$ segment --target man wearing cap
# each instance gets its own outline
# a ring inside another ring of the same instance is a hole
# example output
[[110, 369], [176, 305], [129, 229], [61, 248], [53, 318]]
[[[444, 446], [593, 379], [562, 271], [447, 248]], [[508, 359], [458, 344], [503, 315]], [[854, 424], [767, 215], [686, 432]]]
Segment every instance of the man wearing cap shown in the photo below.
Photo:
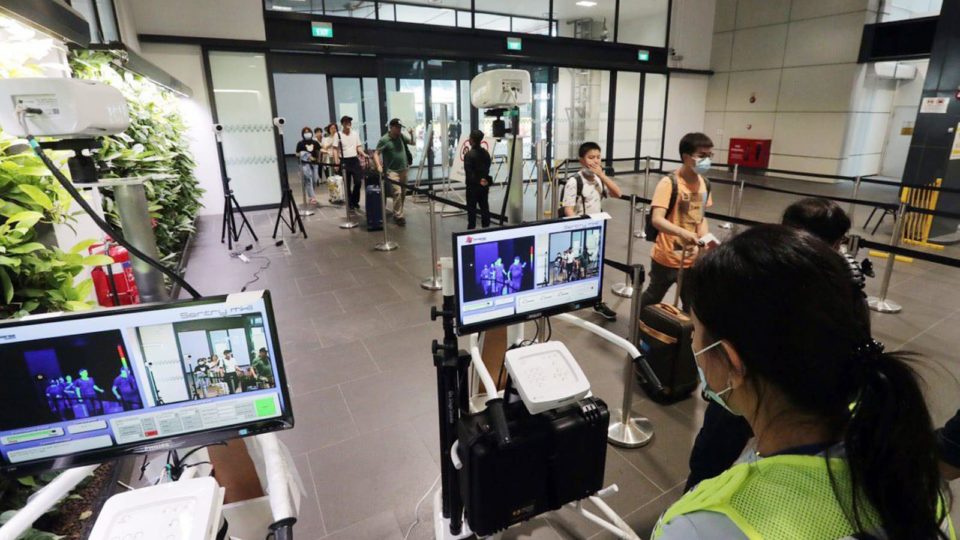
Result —
[[402, 124], [399, 119], [395, 118], [388, 123], [388, 133], [381, 138], [377, 144], [374, 158], [378, 170], [381, 174], [386, 173], [387, 178], [401, 184], [388, 184], [384, 186], [394, 199], [393, 214], [396, 224], [401, 226], [405, 225], [405, 219], [403, 211], [409, 165], [407, 144], [413, 144], [413, 129], [408, 129], [409, 137], [402, 133]]
[[352, 131], [352, 117], [344, 115], [341, 119], [342, 129], [334, 135], [333, 146], [335, 158], [341, 164], [341, 174], [344, 179], [344, 185], [345, 191], [349, 191], [349, 205], [351, 209], [358, 210], [360, 206], [360, 196], [363, 173], [359, 157], [365, 155], [359, 133]]

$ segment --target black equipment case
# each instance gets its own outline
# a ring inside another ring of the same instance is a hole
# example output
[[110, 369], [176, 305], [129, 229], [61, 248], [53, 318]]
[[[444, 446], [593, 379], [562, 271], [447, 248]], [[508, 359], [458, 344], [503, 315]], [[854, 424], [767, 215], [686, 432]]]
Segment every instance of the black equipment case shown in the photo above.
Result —
[[463, 464], [458, 474], [466, 518], [472, 531], [479, 536], [486, 536], [542, 513], [558, 509], [563, 505], [593, 495], [603, 487], [609, 414], [606, 404], [596, 397], [589, 397], [570, 405], [536, 415], [530, 415], [521, 401], [513, 402], [505, 407], [508, 428], [512, 436], [509, 443], [501, 445], [495, 433], [487, 410], [461, 419], [458, 425], [458, 455]]

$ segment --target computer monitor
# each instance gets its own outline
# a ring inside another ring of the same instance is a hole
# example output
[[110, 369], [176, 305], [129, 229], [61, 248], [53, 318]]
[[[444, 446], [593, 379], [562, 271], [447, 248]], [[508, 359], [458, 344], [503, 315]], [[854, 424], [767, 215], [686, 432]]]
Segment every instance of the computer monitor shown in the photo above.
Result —
[[453, 234], [453, 245], [458, 334], [464, 335], [492, 327], [583, 308], [599, 302], [602, 296], [602, 288], [606, 214], [459, 233]]
[[269, 292], [259, 291], [203, 299], [22, 320], [0, 324], [0, 466], [4, 472], [18, 474], [100, 462], [115, 457], [212, 443], [226, 439], [293, 427], [293, 419]]

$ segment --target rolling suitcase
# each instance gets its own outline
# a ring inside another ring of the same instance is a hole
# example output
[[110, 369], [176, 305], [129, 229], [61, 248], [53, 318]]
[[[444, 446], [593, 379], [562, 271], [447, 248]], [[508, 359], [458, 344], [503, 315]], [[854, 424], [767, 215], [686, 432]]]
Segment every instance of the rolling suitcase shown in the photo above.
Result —
[[380, 231], [383, 227], [383, 210], [379, 177], [376, 173], [367, 173], [365, 180], [365, 211], [368, 231]]
[[682, 284], [685, 255], [681, 260], [676, 295], [673, 304], [661, 303], [643, 307], [638, 323], [641, 342], [637, 345], [650, 368], [635, 363], [635, 370], [639, 384], [651, 400], [663, 404], [671, 404], [687, 398], [700, 385], [692, 348], [692, 337], [693, 325], [689, 315], [679, 309], [680, 289]]

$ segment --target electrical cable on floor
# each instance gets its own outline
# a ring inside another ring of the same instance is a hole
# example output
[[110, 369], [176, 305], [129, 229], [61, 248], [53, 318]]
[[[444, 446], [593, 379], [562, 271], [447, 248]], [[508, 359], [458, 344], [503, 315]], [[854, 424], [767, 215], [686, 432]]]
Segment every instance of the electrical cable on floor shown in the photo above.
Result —
[[[44, 152], [34, 137], [28, 134], [26, 139], [36, 154], [50, 171], [59, 183], [71, 196], [75, 201], [90, 217], [99, 228], [117, 243], [127, 249], [129, 253], [158, 270], [183, 288], [194, 298], [200, 298], [201, 294], [179, 275], [126, 241], [121, 232], [101, 218], [83, 197], [70, 180], [66, 178]], [[25, 126], [26, 122], [20, 122]]]
[[414, 528], [421, 522], [419, 515], [419, 509], [424, 500], [430, 495], [440, 479], [442, 475], [438, 475], [431, 485], [417, 503], [415, 509], [415, 520], [408, 528], [403, 536], [403, 540], [408, 540], [409, 536]]

